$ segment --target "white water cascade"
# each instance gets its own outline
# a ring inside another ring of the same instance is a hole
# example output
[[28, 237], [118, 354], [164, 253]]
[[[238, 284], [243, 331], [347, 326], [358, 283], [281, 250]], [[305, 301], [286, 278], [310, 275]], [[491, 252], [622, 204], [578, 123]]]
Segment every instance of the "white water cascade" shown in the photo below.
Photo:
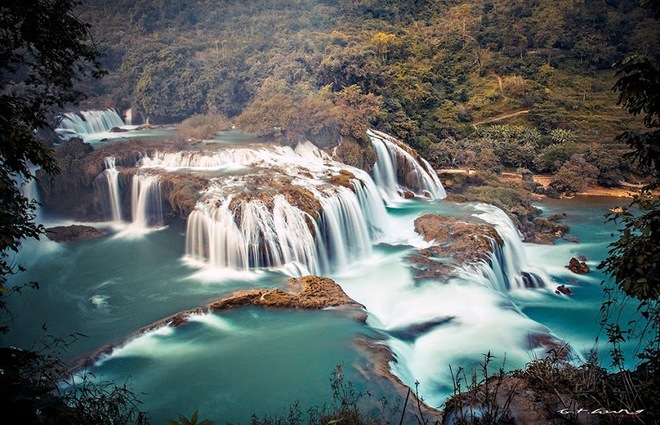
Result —
[[98, 110], [82, 111], [75, 113], [67, 113], [62, 115], [62, 119], [56, 131], [62, 138], [67, 139], [77, 135], [82, 136], [90, 134], [106, 132], [115, 127], [123, 127], [125, 124], [115, 109], [109, 108], [104, 110]]
[[113, 157], [106, 157], [104, 160], [104, 169], [103, 174], [106, 179], [108, 190], [108, 198], [110, 209], [110, 217], [112, 222], [117, 223], [122, 223], [122, 217], [120, 203], [119, 180], [119, 172], [116, 168], [115, 163], [116, 159]]
[[489, 286], [503, 293], [513, 290], [519, 290], [529, 288], [538, 288], [550, 286], [551, 280], [542, 269], [530, 265], [527, 259], [519, 231], [505, 212], [494, 206], [487, 204], [481, 204], [474, 207], [483, 213], [473, 215], [494, 226], [504, 242], [501, 248], [497, 247], [491, 259], [492, 266], [485, 265], [479, 270], [486, 279]]
[[376, 152], [377, 160], [373, 170], [374, 179], [379, 188], [383, 191], [384, 198], [391, 200], [397, 198], [402, 189], [412, 190], [415, 194], [424, 196], [434, 199], [442, 199], [446, 197], [446, 193], [437, 175], [427, 161], [420, 157], [418, 161], [408, 152], [398, 145], [396, 141], [389, 135], [373, 130], [369, 130], [368, 135]]
[[325, 268], [320, 262], [323, 258], [319, 253], [313, 233], [317, 228], [310, 229], [313, 220], [305, 213], [289, 204], [283, 195], [276, 195], [273, 199], [273, 208], [271, 212], [262, 201], [240, 202], [231, 210], [232, 197], [230, 196], [221, 201], [222, 197], [210, 197], [193, 211], [188, 218], [186, 236], [186, 254], [196, 260], [206, 262], [214, 268], [229, 268], [244, 271], [251, 269], [288, 266], [300, 269], [301, 274], [318, 273]]
[[138, 229], [146, 229], [152, 227], [158, 227], [163, 225], [163, 214], [161, 194], [160, 183], [158, 176], [152, 175], [145, 175], [135, 174], [132, 180], [132, 196], [131, 200], [132, 212], [132, 221], [131, 226]]
[[323, 209], [319, 221], [321, 244], [328, 254], [328, 261], [331, 266], [331, 270], [344, 270], [351, 262], [368, 257], [371, 253], [371, 247], [372, 241], [370, 237], [367, 222], [360, 206], [360, 202], [354, 192], [344, 187], [338, 187], [336, 193], [319, 197]]
[[[368, 173], [331, 160], [329, 156], [309, 143], [301, 143], [294, 150], [289, 147], [257, 145], [227, 147], [213, 152], [153, 152], [139, 160], [140, 169], [162, 169], [168, 172], [195, 171], [213, 173], [211, 187], [205, 191], [187, 220], [186, 255], [194, 261], [215, 268], [245, 271], [263, 268], [279, 268], [296, 275], [334, 272], [370, 255], [373, 243], [384, 233], [387, 217], [384, 204], [378, 189]], [[291, 196], [309, 196], [315, 198], [316, 206], [302, 207], [283, 194], [270, 188], [270, 184], [279, 185], [284, 181], [308, 194]], [[329, 184], [332, 177], [342, 173], [349, 175], [353, 189], [339, 185]]]

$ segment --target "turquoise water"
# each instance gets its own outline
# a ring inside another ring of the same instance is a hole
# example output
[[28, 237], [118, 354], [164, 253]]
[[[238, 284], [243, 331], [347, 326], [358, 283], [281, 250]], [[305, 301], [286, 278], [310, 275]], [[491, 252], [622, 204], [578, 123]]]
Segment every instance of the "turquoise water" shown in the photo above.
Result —
[[[466, 217], [474, 215], [473, 205], [415, 201], [402, 202], [388, 207], [389, 225], [370, 258], [333, 277], [354, 298], [368, 306], [370, 312], [367, 326], [342, 311], [282, 311], [251, 308], [195, 317], [186, 327], [166, 328], [132, 339], [92, 369], [101, 379], [128, 380], [156, 424], [198, 408], [202, 416], [224, 421], [248, 423], [251, 414], [282, 413], [297, 399], [304, 407], [331, 402], [329, 378], [336, 364], [343, 363], [348, 378], [364, 389], [371, 383], [361, 372], [369, 364], [352, 342], [360, 335], [384, 337], [400, 359], [393, 369], [409, 386], [419, 379], [423, 397], [437, 407], [451, 391], [448, 366], [474, 366], [488, 349], [497, 354], [500, 361], [506, 354], [510, 367], [520, 367], [537, 355], [526, 348], [520, 336], [545, 326], [586, 356], [600, 330], [596, 317], [601, 299], [600, 281], [604, 278], [594, 267], [605, 257], [614, 227], [602, 218], [610, 207], [626, 202], [608, 197], [545, 202], [540, 205], [548, 214], [563, 211], [579, 244], [560, 241], [550, 246], [524, 244], [529, 261], [544, 268], [556, 283], [571, 285], [575, 296], [557, 296], [550, 290], [529, 290], [502, 294], [471, 281], [414, 283], [405, 257], [420, 240], [411, 229], [413, 219], [426, 211]], [[112, 236], [100, 240], [59, 245], [49, 241], [28, 242], [18, 259], [30, 271], [11, 283], [33, 280], [41, 282], [42, 290], [25, 292], [12, 300], [11, 309], [18, 314], [11, 333], [2, 342], [28, 348], [44, 336], [43, 323], [50, 335], [65, 335], [78, 331], [86, 335], [71, 345], [64, 357], [69, 360], [123, 338], [140, 328], [176, 312], [193, 308], [241, 289], [283, 286], [287, 276], [277, 271], [237, 273], [226, 270], [200, 269], [184, 261], [185, 223], [176, 220], [163, 229], [136, 236], [107, 227]], [[455, 319], [412, 340], [397, 339], [394, 334], [410, 324], [435, 320], [444, 315]], [[592, 270], [587, 276], [576, 276], [564, 268], [571, 256], [585, 255]]]
[[[603, 197], [577, 197], [573, 199], [561, 200], [546, 200], [538, 205], [546, 215], [562, 212], [568, 214], [564, 222], [570, 225], [570, 234], [577, 237], [579, 244], [558, 239], [553, 246], [535, 245], [528, 245], [530, 256], [550, 273], [555, 281], [569, 286], [575, 294], [571, 297], [561, 297], [546, 295], [537, 299], [528, 299], [520, 298], [514, 299], [525, 314], [551, 328], [556, 335], [569, 342], [586, 357], [591, 350], [596, 350], [601, 363], [605, 368], [610, 365], [609, 348], [601, 328], [598, 312], [603, 299], [601, 282], [608, 278], [597, 267], [608, 255], [608, 245], [618, 238], [617, 227], [614, 223], [605, 223], [605, 214], [614, 206], [628, 205], [631, 201], [623, 198]], [[585, 256], [591, 272], [582, 276], [574, 274], [565, 268], [570, 257]], [[635, 343], [625, 345], [629, 366], [635, 365], [633, 352]], [[635, 306], [631, 303], [625, 311], [623, 324], [633, 314]]]

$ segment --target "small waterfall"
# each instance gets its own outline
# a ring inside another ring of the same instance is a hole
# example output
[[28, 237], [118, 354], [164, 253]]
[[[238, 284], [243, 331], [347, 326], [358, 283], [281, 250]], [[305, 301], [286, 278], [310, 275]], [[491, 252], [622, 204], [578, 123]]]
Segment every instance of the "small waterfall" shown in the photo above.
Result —
[[232, 198], [228, 197], [218, 206], [213, 198], [196, 209], [188, 218], [186, 246], [186, 254], [197, 260], [207, 261], [212, 267], [246, 270], [254, 268], [282, 267], [288, 264], [297, 264], [302, 272], [316, 274], [325, 268], [321, 261], [313, 234], [319, 230], [308, 225], [314, 221], [307, 214], [289, 204], [283, 195], [275, 195], [273, 199], [272, 213], [262, 201], [238, 202], [231, 211]]
[[482, 272], [486, 274], [487, 279], [493, 288], [502, 292], [506, 292], [513, 289], [537, 288], [549, 286], [550, 279], [544, 271], [530, 265], [527, 259], [519, 231], [505, 212], [494, 206], [482, 203], [474, 208], [483, 212], [475, 216], [494, 226], [505, 243], [500, 247], [496, 245], [491, 261], [492, 267], [484, 266]]
[[351, 262], [368, 256], [371, 252], [371, 241], [366, 220], [363, 214], [357, 196], [350, 190], [344, 187], [338, 187], [334, 196], [320, 197], [320, 201], [323, 207], [319, 225], [322, 240], [327, 251], [329, 261], [333, 270], [341, 270], [346, 268]]
[[69, 138], [75, 135], [82, 136], [95, 133], [106, 132], [115, 127], [120, 127], [125, 125], [122, 119], [119, 115], [116, 110], [110, 108], [105, 110], [100, 110], [82, 111], [75, 113], [67, 113], [62, 115], [62, 119], [56, 131], [62, 138]]
[[399, 196], [402, 188], [410, 190], [417, 194], [434, 199], [442, 199], [446, 197], [446, 193], [437, 175], [427, 161], [419, 156], [419, 160], [399, 146], [390, 136], [370, 129], [368, 135], [376, 152], [377, 160], [373, 172], [375, 182], [384, 193], [384, 198], [393, 199]]
[[351, 170], [358, 179], [353, 179], [353, 184], [360, 207], [366, 221], [371, 239], [376, 240], [384, 233], [387, 221], [387, 213], [384, 204], [377, 187], [373, 181], [367, 173], [361, 170]]
[[285, 268], [294, 274], [321, 274], [344, 269], [351, 263], [370, 256], [373, 242], [385, 229], [385, 210], [374, 184], [368, 176], [366, 181], [354, 179], [355, 192], [345, 187], [324, 185], [316, 187], [310, 181], [307, 187], [318, 201], [321, 207], [317, 219], [290, 203], [283, 194], [274, 194], [272, 198], [243, 200], [237, 199], [233, 192], [237, 187], [229, 182], [218, 183], [204, 194], [204, 199], [200, 201], [188, 218], [186, 237], [186, 255], [192, 258], [218, 268], [229, 268], [244, 271], [261, 268]]
[[163, 225], [163, 215], [161, 195], [160, 182], [157, 176], [135, 174], [132, 180], [132, 195], [131, 199], [132, 213], [132, 221], [131, 226], [136, 228], [143, 229], [151, 227], [158, 227]]
[[122, 216], [120, 204], [119, 179], [119, 171], [116, 169], [115, 164], [116, 159], [113, 157], [106, 157], [104, 160], [104, 169], [103, 173], [106, 179], [108, 190], [108, 198], [110, 209], [110, 218], [112, 222], [118, 223], [122, 223]]
[[[38, 184], [36, 177], [30, 178], [27, 182], [21, 178], [15, 177], [17, 184], [21, 187], [21, 191], [24, 197], [30, 201], [35, 203], [34, 215], [33, 222], [38, 223], [43, 223], [43, 218], [41, 208]], [[29, 163], [29, 171], [32, 176], [36, 176], [37, 171], [39, 168]]]

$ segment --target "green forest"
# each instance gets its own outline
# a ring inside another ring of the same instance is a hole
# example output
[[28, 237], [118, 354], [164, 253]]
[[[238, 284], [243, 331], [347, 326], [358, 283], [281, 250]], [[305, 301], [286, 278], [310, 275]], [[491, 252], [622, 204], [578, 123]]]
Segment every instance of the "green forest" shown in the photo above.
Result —
[[[571, 173], [571, 169], [582, 168], [586, 182], [609, 186], [643, 172], [620, 158], [627, 147], [614, 140], [625, 129], [640, 128], [640, 123], [616, 105], [614, 64], [632, 53], [658, 58], [660, 37], [652, 12], [634, 0], [438, 1], [331, 1], [195, 1], [109, 2], [90, 0], [80, 6], [80, 19], [89, 23], [110, 75], [89, 89], [95, 106], [134, 108], [152, 123], [177, 123], [195, 114], [209, 114], [255, 135], [283, 135], [292, 140], [303, 136], [321, 146], [333, 146], [342, 138], [343, 160], [359, 167], [364, 161], [355, 144], [366, 146], [364, 130], [370, 126], [389, 133], [413, 146], [437, 168], [462, 167], [487, 170], [526, 169], [536, 173]], [[568, 177], [554, 185], [559, 192], [579, 189]]]
[[[109, 107], [133, 110], [149, 124], [180, 124], [179, 130], [193, 133], [206, 126], [214, 130], [233, 126], [249, 134], [288, 143], [306, 139], [337, 154], [344, 163], [368, 169], [374, 162], [365, 130], [371, 127], [389, 133], [413, 147], [437, 169], [464, 168], [475, 199], [514, 209], [527, 198], [511, 187], [486, 185], [493, 173], [553, 174], [551, 188], [525, 187], [552, 196], [576, 193], [585, 185], [617, 186], [624, 180], [650, 193], [660, 187], [659, 120], [660, 3], [652, 0], [409, 0], [279, 0], [263, 1], [157, 0], [142, 2], [91, 0], [31, 0], [0, 7], [0, 121], [4, 129], [0, 141], [0, 334], [9, 333], [14, 315], [6, 300], [42, 283], [8, 286], [9, 278], [26, 270], [13, 260], [24, 240], [44, 236], [46, 229], [35, 221], [37, 204], [21, 194], [17, 177], [35, 179], [32, 163], [49, 175], [67, 171], [67, 165], [35, 135], [62, 111]], [[496, 391], [513, 394], [503, 383], [506, 376], [524, 380], [531, 389], [550, 398], [563, 393], [592, 408], [609, 404], [644, 407], [645, 416], [627, 418], [634, 423], [659, 420], [660, 311], [658, 301], [660, 206], [656, 197], [638, 197], [626, 208], [610, 209], [609, 219], [619, 224], [618, 239], [610, 244], [609, 257], [597, 267], [612, 278], [603, 283], [602, 323], [604, 337], [612, 348], [612, 366], [608, 371], [591, 359], [576, 367], [558, 357], [532, 360], [526, 369], [510, 373], [493, 368], [491, 352], [484, 354], [482, 375], [453, 374], [455, 393], [444, 407], [460, 413], [475, 400], [480, 401], [484, 418], [457, 417], [455, 423], [508, 423], [499, 408]], [[47, 353], [0, 346], [0, 398], [7, 417], [18, 415], [27, 423], [148, 423], [138, 398], [127, 384], [100, 386], [84, 379], [78, 391], [60, 396], [58, 385], [70, 372], [57, 353], [72, 341], [57, 339], [43, 342]], [[359, 397], [343, 382], [340, 365], [331, 378], [335, 412], [317, 412], [317, 423], [380, 423], [358, 412]], [[621, 344], [640, 337], [637, 369], [625, 370]], [[300, 407], [294, 404], [287, 419], [253, 417], [252, 423], [302, 423]], [[635, 301], [639, 318], [628, 323], [619, 323], [618, 307]], [[204, 423], [196, 409], [189, 420], [183, 411], [178, 423]], [[60, 154], [84, 146], [76, 142], [59, 146]], [[419, 408], [418, 423], [426, 423], [419, 398], [414, 397]], [[620, 423], [619, 417], [607, 417], [602, 423]]]

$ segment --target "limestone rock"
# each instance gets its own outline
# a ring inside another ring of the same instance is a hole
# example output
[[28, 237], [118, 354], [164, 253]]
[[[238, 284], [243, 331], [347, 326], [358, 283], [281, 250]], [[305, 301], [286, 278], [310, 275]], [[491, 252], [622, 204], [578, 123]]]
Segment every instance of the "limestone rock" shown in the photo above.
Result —
[[428, 248], [417, 250], [415, 254], [408, 259], [414, 264], [417, 279], [449, 277], [453, 275], [457, 266], [464, 264], [490, 260], [494, 245], [502, 246], [503, 241], [493, 226], [485, 224], [466, 222], [454, 217], [431, 214], [426, 214], [416, 219], [414, 223], [416, 232], [424, 237], [424, 241], [436, 243]]
[[106, 233], [91, 226], [77, 225], [72, 225], [68, 226], [59, 226], [51, 227], [46, 229], [46, 235], [49, 239], [59, 243], [80, 240], [86, 240], [98, 238], [106, 236]]
[[566, 267], [571, 271], [574, 273], [579, 274], [584, 274], [589, 272], [590, 270], [589, 266], [582, 259], [582, 261], [577, 258], [574, 257], [570, 259], [569, 263]]

